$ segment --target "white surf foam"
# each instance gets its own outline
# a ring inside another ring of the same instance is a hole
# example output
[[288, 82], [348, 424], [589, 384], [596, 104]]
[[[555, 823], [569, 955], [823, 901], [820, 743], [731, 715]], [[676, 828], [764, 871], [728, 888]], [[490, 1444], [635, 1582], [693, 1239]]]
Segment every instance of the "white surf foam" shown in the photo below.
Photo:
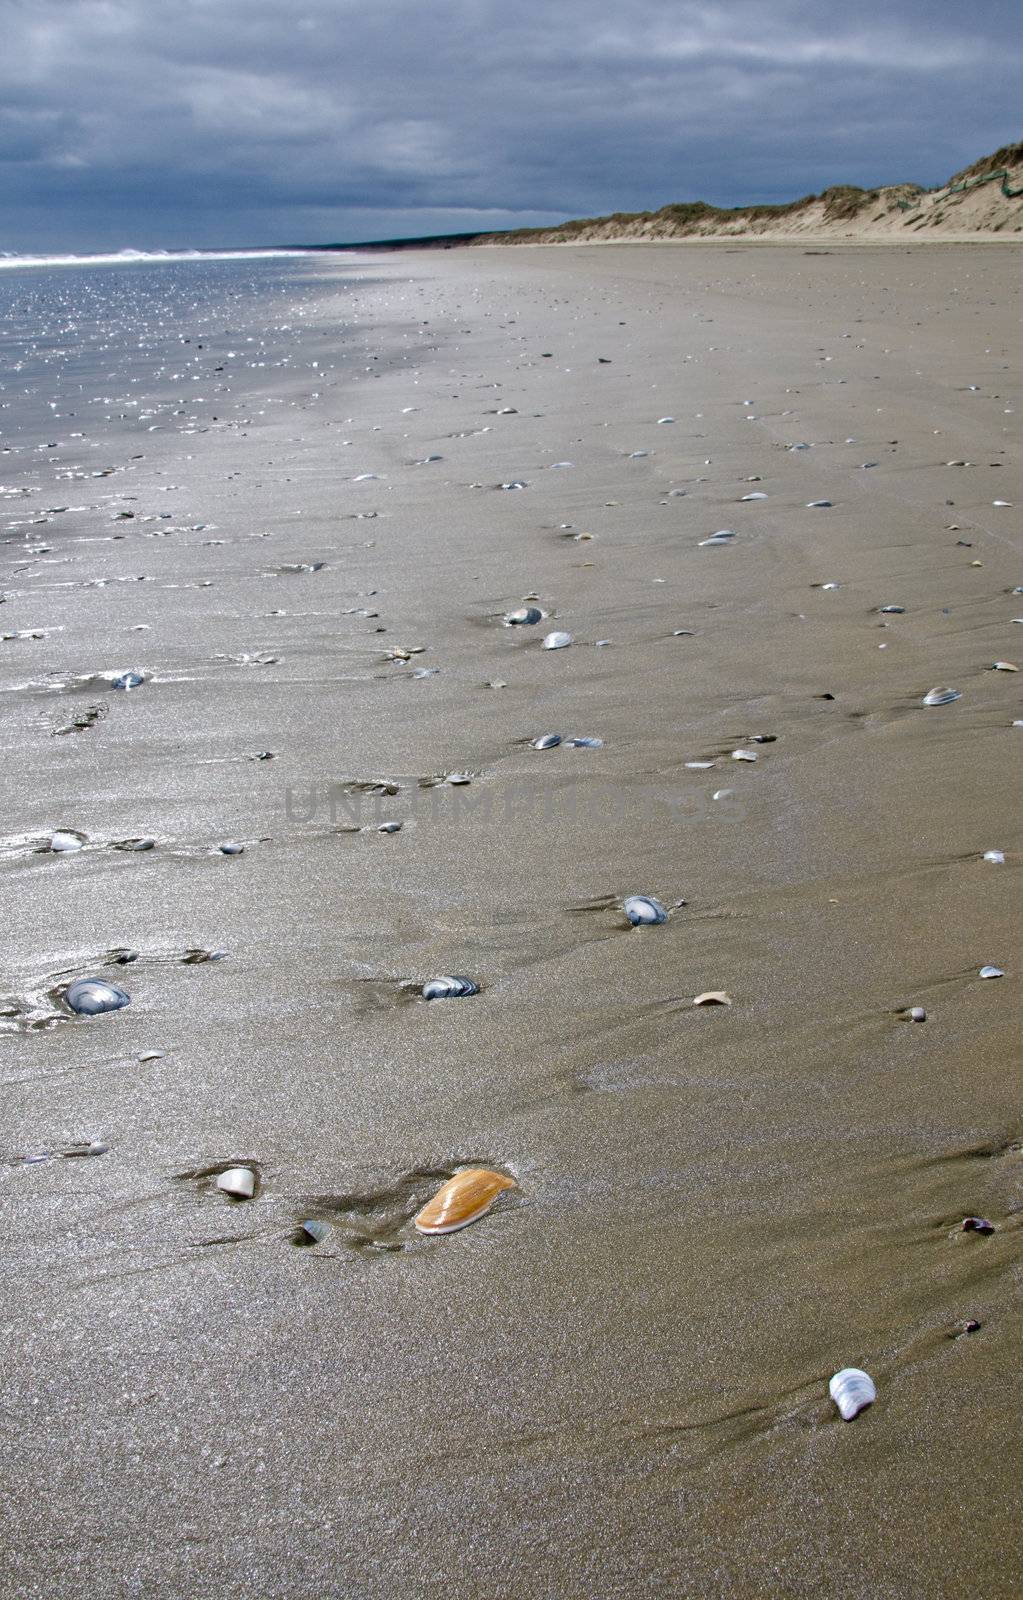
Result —
[[127, 248], [117, 252], [92, 254], [36, 255], [0, 252], [0, 268], [24, 268], [129, 265], [139, 263], [157, 263], [203, 261], [225, 261], [299, 257], [321, 253], [297, 249], [266, 249], [211, 251], [207, 250], [149, 251]]

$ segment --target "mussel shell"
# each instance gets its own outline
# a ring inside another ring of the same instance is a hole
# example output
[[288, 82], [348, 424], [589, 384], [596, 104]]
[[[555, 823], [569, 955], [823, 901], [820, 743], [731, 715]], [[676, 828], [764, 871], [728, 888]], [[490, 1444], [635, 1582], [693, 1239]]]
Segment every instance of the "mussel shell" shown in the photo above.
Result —
[[525, 625], [530, 626], [537, 624], [543, 619], [544, 614], [538, 607], [528, 606], [511, 611], [505, 614], [504, 619], [505, 624], [511, 626]]
[[422, 987], [421, 994], [423, 999], [430, 1001], [447, 998], [468, 997], [479, 993], [479, 987], [470, 978], [460, 975], [440, 977], [429, 981]]
[[99, 978], [86, 977], [73, 980], [65, 991], [64, 998], [70, 1009], [78, 1014], [93, 1015], [122, 1008], [130, 1003], [130, 997], [125, 991]]
[[876, 1400], [876, 1387], [869, 1375], [861, 1369], [845, 1368], [836, 1373], [829, 1381], [829, 1394], [846, 1422], [852, 1420], [862, 1411]]
[[570, 633], [556, 630], [548, 634], [542, 641], [543, 648], [547, 650], [561, 649], [567, 647], [573, 643], [573, 638]]
[[557, 747], [562, 743], [562, 735], [557, 733], [548, 733], [539, 736], [530, 741], [533, 748], [537, 750], [545, 750]]
[[145, 681], [143, 674], [135, 671], [128, 671], [118, 676], [112, 680], [110, 687], [116, 690], [130, 690], [139, 686]]
[[944, 705], [956, 701], [961, 698], [961, 691], [942, 687], [936, 687], [928, 691], [922, 702], [925, 707], [931, 707]]
[[244, 851], [244, 845], [238, 842], [231, 842], [222, 843], [218, 848], [221, 853], [228, 856], [241, 855]]
[[667, 920], [667, 912], [661, 903], [654, 897], [642, 895], [633, 895], [626, 898], [623, 903], [623, 910], [632, 926], [661, 924]]
[[312, 1218], [303, 1220], [296, 1231], [294, 1242], [300, 1245], [311, 1246], [320, 1244], [328, 1237], [331, 1231], [331, 1225], [321, 1220]]
[[486, 1213], [504, 1190], [517, 1187], [514, 1179], [503, 1173], [483, 1168], [468, 1168], [457, 1173], [444, 1184], [414, 1218], [414, 1225], [420, 1233], [431, 1235], [449, 1233], [470, 1225]]

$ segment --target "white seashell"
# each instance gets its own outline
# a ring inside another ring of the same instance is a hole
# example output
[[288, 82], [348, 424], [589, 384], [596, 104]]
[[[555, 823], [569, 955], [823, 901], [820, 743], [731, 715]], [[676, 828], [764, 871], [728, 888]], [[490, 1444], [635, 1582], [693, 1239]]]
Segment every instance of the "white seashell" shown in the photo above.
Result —
[[69, 831], [59, 830], [51, 836], [49, 846], [50, 850], [56, 853], [71, 853], [82, 849], [85, 841], [84, 837]]
[[216, 1187], [226, 1194], [234, 1198], [243, 1199], [251, 1198], [255, 1191], [255, 1175], [251, 1168], [242, 1166], [230, 1167], [216, 1177]]
[[861, 1369], [845, 1368], [836, 1373], [829, 1382], [829, 1394], [845, 1421], [853, 1420], [860, 1412], [876, 1400], [876, 1387], [869, 1375]]
[[562, 743], [562, 735], [557, 733], [548, 733], [539, 736], [530, 741], [532, 748], [542, 751], [557, 747]]
[[823, 499], [806, 503], [806, 508], [831, 508], [833, 504], [830, 500]]
[[713, 792], [712, 799], [716, 801], [730, 798], [734, 796], [734, 790], [727, 788], [723, 788]]
[[553, 631], [542, 640], [542, 647], [547, 650], [553, 650], [565, 648], [573, 643], [573, 637], [570, 633], [562, 631]]
[[725, 544], [736, 537], [735, 531], [728, 529], [720, 529], [710, 536], [698, 542], [700, 547]]
[[767, 499], [768, 495], [763, 492], [757, 491], [746, 494], [740, 498], [742, 502], [762, 501]]
[[758, 758], [756, 752], [741, 747], [736, 749], [731, 753], [732, 759], [747, 762], [755, 762]]
[[712, 760], [702, 760], [698, 761], [686, 761], [685, 768], [692, 770], [707, 770], [713, 768], [716, 763]]
[[728, 1007], [732, 1005], [731, 997], [724, 991], [706, 991], [694, 998], [693, 1006], [718, 1005]]
[[916, 1005], [909, 1008], [908, 1015], [910, 1020], [917, 1023], [921, 1023], [927, 1021], [927, 1015], [925, 1009], [921, 1006]]
[[594, 736], [574, 736], [567, 741], [569, 745], [576, 748], [595, 749], [603, 747], [604, 742], [601, 738]]
[[979, 977], [986, 979], [994, 979], [1004, 976], [1004, 972], [996, 966], [992, 965], [984, 965], [979, 972]]
[[1003, 864], [1005, 860], [1004, 852], [998, 849], [991, 849], [983, 853], [983, 860], [995, 864]]
[[934, 687], [923, 698], [923, 705], [929, 707], [938, 706], [950, 703], [961, 698], [961, 691], [940, 687]]
[[451, 786], [465, 786], [471, 784], [472, 778], [470, 774], [461, 772], [455, 772], [445, 776], [444, 781]]
[[642, 895], [634, 895], [626, 898], [623, 903], [623, 909], [632, 926], [661, 924], [667, 920], [667, 913], [661, 903], [654, 897]]
[[664, 425], [674, 423], [676, 419], [672, 416], [665, 416], [657, 419], [658, 425]]
[[1019, 670], [1018, 666], [1006, 661], [997, 661], [992, 664], [991, 670], [1017, 673]]
[[991, 503], [993, 507], [1008, 508], [1012, 507], [1013, 503], [1003, 500], [995, 500]]
[[895, 604], [887, 604], [879, 608], [880, 614], [904, 614], [905, 607]]

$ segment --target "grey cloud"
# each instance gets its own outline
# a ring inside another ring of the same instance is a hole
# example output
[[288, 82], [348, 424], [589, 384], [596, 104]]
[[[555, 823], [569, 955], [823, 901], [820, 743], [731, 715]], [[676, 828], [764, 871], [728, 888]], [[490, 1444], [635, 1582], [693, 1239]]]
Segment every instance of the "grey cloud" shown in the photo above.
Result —
[[944, 0], [866, 0], [857, 7], [790, 0], [622, 0], [614, 6], [583, 0], [376, 0], [375, 5], [339, 0], [177, 0], [0, 0], [5, 52], [0, 74], [0, 249], [343, 238], [515, 224], [700, 197], [723, 203], [785, 198], [838, 181], [940, 180], [955, 167], [1021, 134], [1016, 116], [1022, 49], [1015, 4], [994, 0], [969, 12]]

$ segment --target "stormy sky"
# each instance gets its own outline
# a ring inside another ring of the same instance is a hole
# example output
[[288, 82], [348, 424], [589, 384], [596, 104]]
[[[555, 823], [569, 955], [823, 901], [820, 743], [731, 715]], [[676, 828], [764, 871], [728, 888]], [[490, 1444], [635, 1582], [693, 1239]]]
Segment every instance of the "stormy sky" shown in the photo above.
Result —
[[1023, 37], [1018, 0], [857, 0], [856, 5], [825, 0], [470, 0], [0, 0], [0, 252], [341, 241], [535, 223], [701, 197], [722, 204], [788, 199], [842, 180], [865, 185], [907, 179], [935, 185], [969, 161], [1023, 135]]

